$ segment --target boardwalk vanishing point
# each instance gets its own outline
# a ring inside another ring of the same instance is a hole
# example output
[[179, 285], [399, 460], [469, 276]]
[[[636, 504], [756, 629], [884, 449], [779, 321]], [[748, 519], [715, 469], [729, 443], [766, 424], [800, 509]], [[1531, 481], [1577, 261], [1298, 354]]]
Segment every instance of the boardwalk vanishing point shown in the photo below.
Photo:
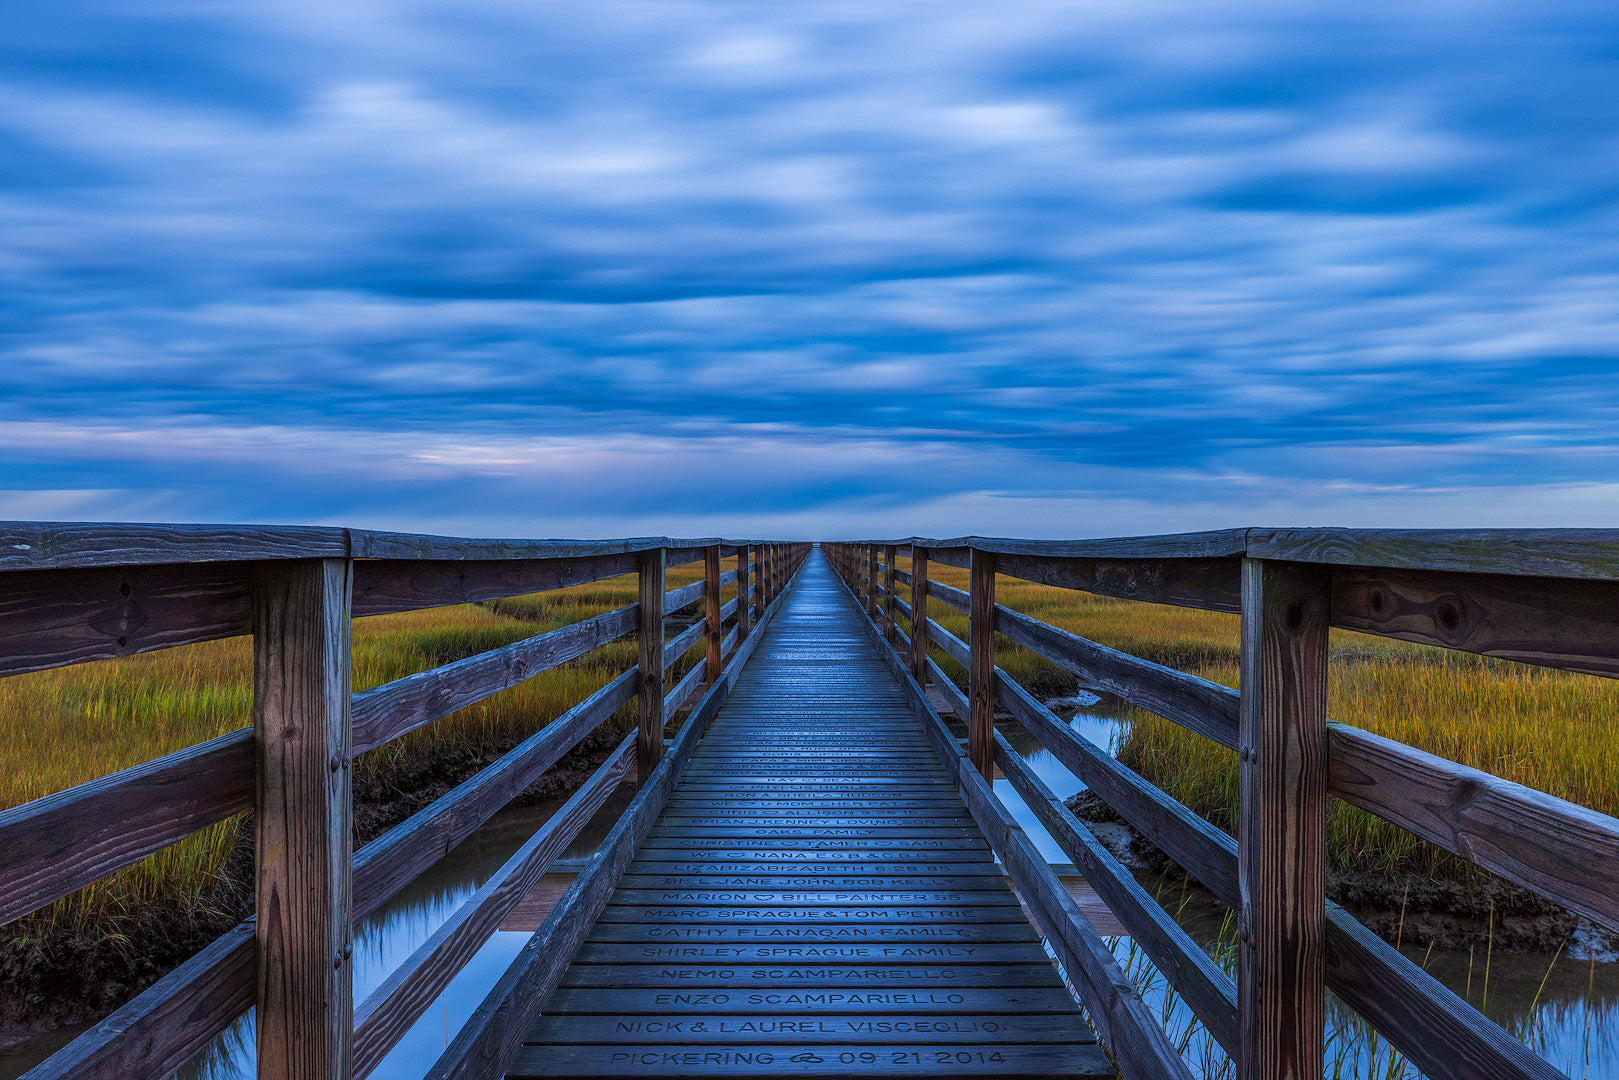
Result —
[[1005, 879], [901, 687], [858, 622], [862, 615], [821, 558], [813, 555], [688, 764], [663, 813], [552, 995], [510, 1073], [512, 1077], [801, 1076], [1113, 1076], [1112, 1070]]

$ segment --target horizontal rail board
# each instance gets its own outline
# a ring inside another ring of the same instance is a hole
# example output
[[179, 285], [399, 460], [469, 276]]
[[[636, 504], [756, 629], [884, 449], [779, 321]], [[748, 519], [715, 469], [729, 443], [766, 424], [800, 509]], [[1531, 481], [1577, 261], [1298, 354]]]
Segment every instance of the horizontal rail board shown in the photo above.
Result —
[[1342, 567], [1332, 571], [1332, 624], [1337, 627], [1520, 662], [1607, 677], [1619, 676], [1619, 582], [1538, 577]]
[[243, 635], [251, 632], [252, 565], [154, 566], [22, 571], [6, 575], [0, 595], [0, 677]]
[[547, 768], [633, 697], [635, 684], [633, 668], [554, 720], [474, 776], [367, 845], [356, 855], [353, 888], [354, 919], [362, 919], [435, 862], [535, 781]]
[[0, 813], [0, 926], [132, 864], [208, 825], [250, 808], [254, 782], [253, 730], [246, 728]]
[[[1335, 904], [1327, 904], [1327, 983], [1433, 1080], [1519, 1080], [1526, 1077], [1549, 1080], [1563, 1076]], [[1083, 739], [1012, 680], [999, 678], [1000, 698], [1060, 761], [1179, 865], [1188, 870], [1227, 907], [1240, 905], [1236, 841]]]
[[1000, 734], [996, 734], [996, 762], [1037, 818], [1135, 940], [1174, 987], [1212, 1035], [1233, 1059], [1237, 1054], [1237, 986], [1169, 914], [1057, 798]]
[[474, 560], [427, 562], [405, 559], [373, 559], [356, 561], [354, 571], [353, 616], [361, 617], [455, 604], [471, 603], [558, 589], [633, 573], [636, 560], [635, 553], [613, 553], [538, 560]]
[[501, 924], [502, 919], [526, 896], [548, 864], [564, 850], [634, 767], [634, 733], [622, 740], [617, 749], [542, 827], [528, 840], [406, 960], [398, 966], [355, 1012], [354, 1075], [358, 1079], [368, 1075]]
[[352, 704], [353, 752], [358, 755], [578, 657], [636, 630], [639, 622], [639, 606], [634, 604], [424, 672], [413, 674], [355, 695]]

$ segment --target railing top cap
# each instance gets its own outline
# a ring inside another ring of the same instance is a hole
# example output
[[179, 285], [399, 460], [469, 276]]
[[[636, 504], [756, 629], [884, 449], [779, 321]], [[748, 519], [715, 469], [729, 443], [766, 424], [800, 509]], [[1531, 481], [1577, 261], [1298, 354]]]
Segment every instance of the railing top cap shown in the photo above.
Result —
[[1341, 565], [1591, 579], [1619, 579], [1619, 530], [1565, 529], [1377, 530], [1332, 528], [1252, 528], [1208, 532], [1075, 540], [1035, 540], [973, 536], [942, 539], [916, 537], [846, 541], [850, 543], [945, 550], [973, 549], [1000, 554], [1055, 558], [1096, 558], [1100, 559], [1259, 558]]
[[647, 537], [601, 540], [476, 539], [332, 527], [188, 524], [151, 524], [0, 521], [0, 571], [50, 568], [95, 567], [341, 557], [452, 561], [563, 558], [618, 554], [661, 548], [692, 550], [714, 545], [729, 548], [785, 541], [747, 539]]

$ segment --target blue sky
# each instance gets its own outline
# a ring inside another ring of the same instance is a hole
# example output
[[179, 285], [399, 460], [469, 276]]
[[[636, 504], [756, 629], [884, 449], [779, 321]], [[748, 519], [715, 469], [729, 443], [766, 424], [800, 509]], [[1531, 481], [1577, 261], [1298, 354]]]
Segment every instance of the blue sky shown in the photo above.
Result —
[[941, 3], [373, 3], [11, 3], [0, 69], [0, 517], [309, 522], [476, 534], [1101, 535], [1260, 524], [1619, 526], [1619, 17], [1614, 4]]

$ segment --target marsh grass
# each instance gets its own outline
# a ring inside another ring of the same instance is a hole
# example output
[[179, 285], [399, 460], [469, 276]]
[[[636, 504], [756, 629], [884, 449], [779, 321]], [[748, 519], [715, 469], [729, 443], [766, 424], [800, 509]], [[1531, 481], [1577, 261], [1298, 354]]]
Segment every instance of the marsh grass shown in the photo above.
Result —
[[[1619, 684], [1611, 681], [1334, 629], [1330, 645], [1329, 715], [1333, 718], [1611, 815], [1619, 815]], [[1003, 577], [997, 577], [997, 600], [1008, 607], [1106, 645], [1233, 687], [1239, 685], [1240, 619], [1237, 615], [1125, 601]], [[1127, 708], [1118, 758], [1228, 832], [1233, 830], [1238, 796], [1235, 753], [1155, 715]], [[1334, 800], [1329, 817], [1329, 845], [1336, 872], [1406, 873], [1467, 878], [1478, 871], [1402, 829]], [[1054, 692], [1073, 679], [1048, 661], [1000, 636], [996, 662], [1027, 687]], [[929, 604], [932, 616], [958, 637], [967, 637], [967, 616], [935, 600]], [[967, 571], [932, 563], [929, 577], [964, 590], [969, 586]], [[935, 649], [932, 654], [949, 676], [965, 687], [965, 671]]]
[[[218, 736], [252, 722], [252, 643], [241, 637], [0, 679], [0, 809], [9, 808]], [[511, 643], [636, 601], [637, 580], [632, 575], [531, 596], [366, 618], [353, 623], [353, 685], [358, 691]], [[362, 756], [356, 761], [355, 784], [388, 780], [426, 762], [503, 752], [635, 663], [634, 639], [620, 640]], [[122, 919], [152, 904], [180, 910], [208, 905], [242, 829], [239, 817], [212, 826], [29, 917], [15, 929], [44, 934], [57, 927], [90, 928], [115, 937]], [[670, 589], [701, 577], [701, 564], [669, 568]], [[626, 730], [633, 704], [608, 726]], [[694, 662], [689, 655], [674, 673]]]

